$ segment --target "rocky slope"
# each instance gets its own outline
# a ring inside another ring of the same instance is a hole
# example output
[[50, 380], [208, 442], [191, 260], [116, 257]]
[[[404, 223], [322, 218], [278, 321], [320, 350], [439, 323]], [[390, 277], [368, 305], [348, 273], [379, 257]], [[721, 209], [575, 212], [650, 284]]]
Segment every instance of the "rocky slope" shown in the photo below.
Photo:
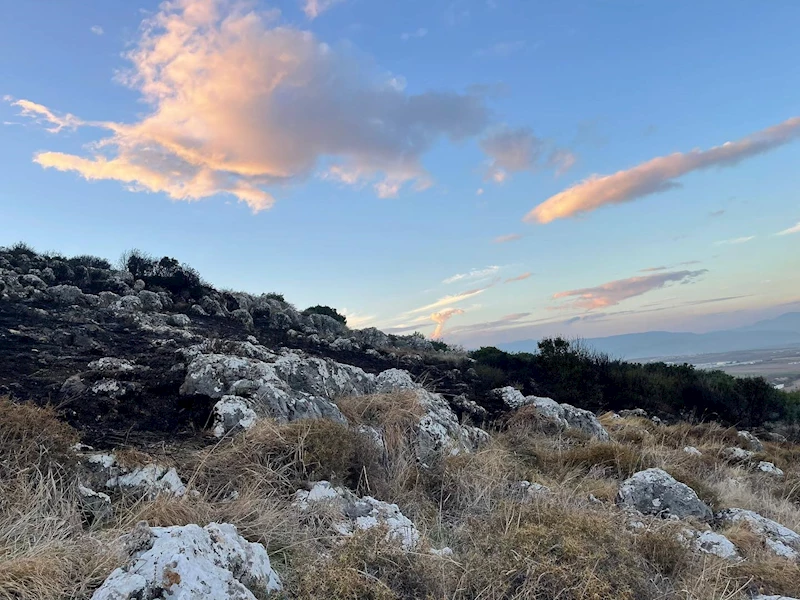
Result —
[[275, 295], [256, 296], [215, 290], [172, 260], [134, 262], [131, 271], [115, 270], [97, 259], [43, 256], [20, 248], [0, 251], [0, 583], [0, 600], [40, 599], [271, 598], [498, 598], [588, 600], [797, 599], [800, 584], [800, 446], [778, 437], [766, 438], [714, 424], [666, 423], [640, 409], [600, 415], [550, 398], [527, 395], [510, 386], [485, 391], [468, 358], [456, 352], [438, 351], [420, 336], [392, 337], [375, 330], [351, 330], [329, 316], [301, 313]]

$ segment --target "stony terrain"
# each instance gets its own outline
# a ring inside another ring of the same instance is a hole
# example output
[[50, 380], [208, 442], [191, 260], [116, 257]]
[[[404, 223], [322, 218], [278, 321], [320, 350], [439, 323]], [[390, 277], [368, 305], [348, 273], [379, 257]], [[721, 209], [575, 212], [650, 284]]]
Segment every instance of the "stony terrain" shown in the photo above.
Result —
[[639, 409], [598, 415], [555, 399], [524, 394], [511, 385], [487, 390], [464, 353], [440, 349], [419, 336], [388, 336], [376, 330], [351, 330], [330, 316], [300, 312], [274, 294], [257, 296], [216, 290], [173, 261], [164, 260], [117, 271], [99, 259], [41, 256], [21, 247], [0, 251], [0, 508], [0, 599], [286, 598], [759, 599], [798, 598], [800, 584], [800, 446], [776, 435], [755, 434], [714, 423], [668, 423]]

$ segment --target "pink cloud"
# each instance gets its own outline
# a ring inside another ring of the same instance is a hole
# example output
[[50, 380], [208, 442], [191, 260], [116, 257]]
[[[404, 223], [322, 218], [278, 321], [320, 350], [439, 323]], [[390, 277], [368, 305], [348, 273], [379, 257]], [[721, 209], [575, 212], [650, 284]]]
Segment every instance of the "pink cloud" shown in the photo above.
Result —
[[708, 271], [706, 269], [696, 271], [683, 271], [660, 273], [617, 280], [593, 287], [565, 291], [554, 294], [553, 299], [572, 299], [562, 308], [579, 308], [589, 310], [604, 308], [616, 305], [623, 301], [664, 287], [670, 283], [689, 284]]
[[447, 309], [430, 315], [430, 319], [437, 325], [434, 331], [431, 335], [431, 339], [440, 339], [442, 336], [446, 322], [450, 320], [454, 316], [464, 314], [465, 310], [454, 308], [449, 308]]
[[315, 19], [321, 14], [335, 5], [344, 1], [342, 0], [303, 0], [303, 11], [309, 19]]
[[[433, 181], [421, 163], [422, 156], [441, 139], [460, 141], [483, 132], [489, 117], [482, 95], [447, 92], [405, 93], [397, 81], [346, 49], [336, 49], [317, 40], [312, 33], [277, 25], [278, 12], [252, 10], [251, 3], [232, 0], [178, 0], [161, 4], [161, 11], [144, 21], [138, 41], [126, 56], [132, 66], [117, 79], [140, 94], [149, 111], [133, 123], [85, 121], [71, 115], [59, 116], [46, 107], [23, 99], [15, 102], [24, 115], [48, 122], [54, 132], [79, 126], [99, 128], [111, 134], [90, 144], [85, 156], [43, 151], [34, 159], [44, 167], [74, 172], [89, 180], [118, 180], [132, 190], [162, 192], [178, 200], [195, 200], [222, 193], [231, 194], [258, 212], [272, 206], [274, 199], [266, 189], [303, 180], [321, 168], [329, 177], [350, 185], [371, 185], [380, 197], [395, 197], [407, 185], [422, 191]], [[332, 3], [320, 1], [308, 3], [309, 15], [317, 15]]]
[[529, 278], [532, 274], [531, 272], [527, 272], [517, 276], [506, 279], [504, 283], [509, 283], [519, 281], [521, 281]]
[[731, 166], [749, 157], [763, 153], [792, 141], [800, 135], [800, 117], [794, 117], [735, 142], [728, 142], [705, 151], [696, 150], [686, 153], [677, 153], [652, 159], [633, 168], [604, 176], [595, 175], [544, 201], [523, 218], [527, 222], [548, 223], [557, 219], [583, 214], [607, 205], [629, 202], [645, 196], [668, 190], [680, 186], [676, 179], [693, 171], [715, 167]]

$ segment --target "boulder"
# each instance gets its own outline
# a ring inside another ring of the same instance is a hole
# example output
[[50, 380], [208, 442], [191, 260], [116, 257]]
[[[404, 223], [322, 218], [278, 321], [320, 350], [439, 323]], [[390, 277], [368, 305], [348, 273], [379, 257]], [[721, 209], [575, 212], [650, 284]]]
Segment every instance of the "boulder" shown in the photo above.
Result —
[[129, 600], [149, 598], [174, 598], [179, 599], [224, 598], [231, 600], [255, 600], [282, 589], [280, 578], [272, 567], [264, 545], [249, 542], [240, 536], [233, 525], [212, 523], [204, 527], [194, 524], [169, 527], [149, 527], [146, 522], [139, 522], [131, 533], [120, 539], [125, 558], [125, 564], [112, 572], [92, 596], [92, 600]]
[[761, 461], [757, 466], [757, 470], [772, 475], [780, 477], [784, 476], [784, 471], [776, 466], [771, 462], [765, 461]]
[[703, 531], [686, 528], [679, 533], [679, 540], [688, 547], [700, 552], [717, 556], [721, 558], [733, 561], [741, 560], [741, 557], [736, 547], [728, 538], [721, 534], [709, 530]]
[[795, 560], [800, 558], [800, 535], [794, 531], [753, 511], [736, 508], [720, 511], [715, 517], [720, 524], [729, 524], [742, 523], [747, 525], [753, 532], [762, 537], [766, 546], [775, 554], [782, 557]]
[[235, 320], [241, 323], [246, 329], [251, 330], [254, 328], [254, 321], [252, 316], [247, 310], [239, 308], [235, 310], [230, 313], [230, 317]]
[[191, 321], [190, 317], [184, 314], [179, 313], [175, 314], [172, 314], [167, 317], [167, 324], [177, 327], [186, 327], [190, 325]]
[[347, 537], [358, 530], [365, 530], [380, 526], [387, 527], [387, 539], [397, 540], [404, 549], [411, 550], [418, 544], [420, 534], [413, 522], [403, 515], [397, 505], [380, 501], [370, 496], [359, 497], [349, 490], [341, 487], [335, 487], [325, 480], [314, 484], [310, 491], [300, 490], [295, 493], [293, 505], [304, 513], [316, 510], [333, 510], [333, 527], [336, 532]]
[[561, 429], [575, 429], [602, 441], [610, 441], [610, 436], [603, 426], [592, 412], [574, 407], [565, 403], [560, 404], [549, 398], [540, 398], [536, 397], [531, 404], [536, 407], [539, 414], [549, 420]]
[[739, 431], [737, 434], [740, 439], [745, 443], [748, 449], [754, 452], [762, 452], [764, 449], [762, 442], [754, 435], [747, 431]]
[[694, 456], [702, 456], [702, 453], [695, 447], [691, 446], [687, 446], [683, 448], [683, 452], [689, 455]]
[[84, 294], [80, 288], [72, 285], [58, 285], [47, 288], [47, 293], [58, 303], [64, 305], [72, 305], [81, 304]]
[[538, 414], [551, 424], [558, 430], [573, 429], [579, 430], [591, 437], [604, 441], [610, 440], [610, 436], [603, 426], [592, 412], [578, 408], [566, 403], [560, 404], [550, 398], [533, 396], [525, 396], [514, 387], [508, 386], [490, 391], [490, 394], [510, 409], [518, 409], [524, 406], [534, 405]]
[[652, 468], [636, 473], [621, 484], [617, 497], [617, 505], [635, 509], [642, 513], [667, 517], [674, 516], [680, 518], [693, 517], [703, 520], [710, 520], [712, 516], [712, 511], [705, 503], [700, 500], [694, 490], [688, 486], [676, 480], [662, 469]]
[[164, 307], [161, 298], [157, 293], [145, 290], [138, 291], [137, 297], [141, 302], [141, 310], [148, 312], [160, 312]]

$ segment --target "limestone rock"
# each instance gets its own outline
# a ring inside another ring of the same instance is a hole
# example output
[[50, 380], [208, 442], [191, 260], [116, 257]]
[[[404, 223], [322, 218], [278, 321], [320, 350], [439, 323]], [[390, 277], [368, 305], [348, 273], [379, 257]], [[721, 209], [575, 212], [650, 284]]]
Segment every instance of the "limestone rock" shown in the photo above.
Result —
[[303, 512], [321, 508], [333, 508], [335, 512], [333, 527], [339, 534], [349, 536], [357, 530], [364, 530], [379, 526], [385, 526], [388, 530], [387, 538], [396, 540], [407, 550], [414, 549], [421, 535], [412, 522], [404, 516], [396, 504], [389, 504], [368, 496], [360, 498], [347, 489], [333, 486], [328, 481], [319, 481], [309, 491], [301, 490], [296, 492], [293, 505]]
[[215, 436], [219, 438], [231, 431], [239, 429], [248, 429], [257, 421], [257, 415], [246, 398], [232, 395], [225, 395], [220, 401], [216, 403], [213, 409], [214, 421], [213, 431]]
[[144, 521], [135, 526], [134, 531], [121, 539], [127, 555], [125, 564], [111, 573], [93, 595], [91, 600], [128, 600], [166, 597], [179, 599], [224, 598], [231, 600], [256, 600], [282, 588], [280, 578], [272, 567], [264, 545], [248, 542], [240, 536], [233, 525], [212, 523], [204, 527], [194, 524], [169, 527], [149, 527]]
[[800, 556], [800, 535], [794, 531], [753, 511], [736, 508], [720, 511], [715, 517], [721, 524], [744, 523], [755, 533], [762, 537], [766, 546], [775, 554], [782, 557], [797, 560]]
[[754, 435], [747, 431], [739, 431], [737, 434], [740, 439], [746, 443], [747, 447], [751, 450], [755, 452], [762, 452], [764, 449], [763, 445], [759, 439]]
[[742, 559], [736, 547], [728, 538], [721, 534], [709, 530], [703, 531], [699, 531], [692, 529], [686, 528], [680, 533], [679, 538], [684, 544], [693, 549], [707, 554], [711, 554], [734, 562]]
[[688, 486], [678, 481], [661, 469], [651, 468], [635, 474], [621, 484], [617, 498], [617, 503], [622, 506], [635, 509], [644, 514], [658, 515], [664, 517], [674, 516], [679, 518], [694, 517], [704, 520], [710, 520], [712, 516], [712, 510], [700, 500], [694, 490]]

